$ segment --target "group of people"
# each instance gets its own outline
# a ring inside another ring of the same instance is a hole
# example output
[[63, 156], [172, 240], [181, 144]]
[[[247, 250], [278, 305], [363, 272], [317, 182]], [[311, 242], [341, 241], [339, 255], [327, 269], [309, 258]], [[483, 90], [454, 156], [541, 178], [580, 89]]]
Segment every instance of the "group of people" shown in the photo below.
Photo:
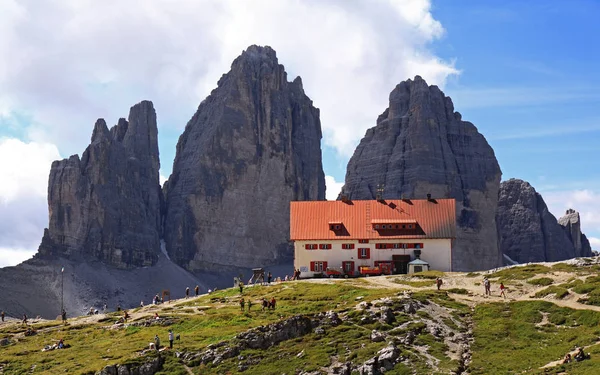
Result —
[[[173, 349], [173, 346], [174, 340], [178, 340], [180, 339], [180, 335], [175, 335], [172, 330], [169, 330], [168, 336], [169, 346], [170, 349]], [[157, 351], [159, 351], [161, 347], [161, 342], [159, 337], [156, 333], [154, 340], [154, 342], [149, 345], [150, 349], [154, 349]]]
[[573, 356], [572, 357], [570, 353], [567, 353], [562, 363], [565, 364], [572, 362], [574, 360], [578, 362], [586, 359], [590, 359], [590, 355], [589, 353], [587, 354], [584, 352], [582, 347], [577, 348], [577, 353]]
[[[491, 284], [490, 280], [486, 277], [484, 277], [483, 282], [485, 292], [485, 296], [490, 296], [492, 295], [491, 290]], [[500, 288], [499, 286], [500, 292], [500, 296], [506, 298], [507, 298], [506, 293], [506, 288], [503, 283], [504, 282], [500, 282]]]
[[[186, 300], [189, 296], [190, 292], [190, 288], [186, 286], [185, 295]], [[195, 296], [198, 296], [199, 294], [199, 287], [197, 284], [194, 289], [195, 293]]]
[[[276, 306], [276, 302], [275, 297], [272, 297], [270, 301], [263, 297], [261, 301], [262, 311], [266, 309], [272, 309], [274, 310]], [[247, 306], [248, 313], [250, 311], [253, 304], [250, 298], [246, 303], [246, 300], [242, 297], [239, 302], [241, 312], [245, 312], [245, 306]]]

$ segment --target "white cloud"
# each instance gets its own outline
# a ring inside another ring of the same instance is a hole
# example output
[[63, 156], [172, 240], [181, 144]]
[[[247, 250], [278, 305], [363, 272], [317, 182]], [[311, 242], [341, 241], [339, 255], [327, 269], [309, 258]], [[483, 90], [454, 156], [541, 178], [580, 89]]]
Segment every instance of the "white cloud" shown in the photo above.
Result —
[[329, 175], [325, 176], [326, 192], [326, 199], [329, 200], [336, 200], [344, 184], [344, 182], [337, 182], [333, 176], [327, 176]]
[[600, 251], [600, 238], [593, 237], [589, 237], [591, 238], [588, 238], [590, 242], [591, 246], [593, 250]]
[[161, 174], [159, 176], [159, 182], [161, 186], [163, 186], [165, 182], [166, 182], [168, 178]]
[[61, 158], [57, 149], [53, 144], [33, 143], [27, 143], [14, 139], [5, 138], [0, 140], [0, 266], [14, 265], [32, 256], [35, 252], [40, 242], [43, 233], [43, 229], [48, 223], [48, 212], [46, 196], [47, 192], [47, 182], [52, 161]]
[[181, 130], [197, 105], [215, 86], [219, 77], [228, 70], [232, 60], [250, 44], [272, 45], [292, 78], [302, 75], [306, 92], [321, 110], [325, 144], [332, 146], [344, 157], [348, 157], [368, 127], [374, 126], [376, 117], [386, 108], [388, 94], [399, 81], [420, 74], [431, 84], [443, 85], [447, 75], [457, 73], [452, 62], [442, 61], [428, 50], [428, 44], [444, 34], [443, 26], [431, 16], [429, 0], [384, 0], [364, 2], [350, 2], [345, 0], [267, 1], [223, 1], [159, 0], [142, 2], [130, 0], [40, 2], [4, 0], [0, 4], [0, 55], [11, 57], [0, 60], [0, 116], [24, 112], [32, 117], [32, 124], [28, 130], [29, 139], [57, 144], [64, 155], [80, 152], [88, 141], [93, 122], [98, 117], [106, 117], [109, 123], [126, 113], [129, 106], [145, 98], [155, 101], [160, 127], [171, 126]]
[[[589, 238], [593, 249], [600, 250], [598, 239], [600, 236], [600, 191], [585, 189], [567, 190], [558, 191], [540, 192], [550, 211], [558, 218], [565, 214], [566, 210], [570, 208], [577, 210], [580, 214], [582, 230]], [[592, 242], [593, 237], [596, 241], [595, 246]]]

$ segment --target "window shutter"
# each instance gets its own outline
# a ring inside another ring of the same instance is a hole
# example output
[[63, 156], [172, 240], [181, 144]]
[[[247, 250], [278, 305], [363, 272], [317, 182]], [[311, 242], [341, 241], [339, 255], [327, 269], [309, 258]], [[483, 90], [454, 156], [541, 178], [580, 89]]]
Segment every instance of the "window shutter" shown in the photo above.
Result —
[[364, 259], [370, 259], [370, 248], [367, 248], [366, 251], [366, 258]]
[[350, 249], [354, 249], [355, 248], [354, 244], [350, 244]]
[[327, 270], [327, 266], [328, 262], [325, 261], [321, 263], [323, 263], [323, 269], [324, 271]]
[[310, 249], [310, 245], [308, 244], [306, 244], [305, 247], [305, 249], [308, 249], [306, 250]]
[[314, 272], [315, 268], [315, 263], [316, 262], [312, 261], [310, 263], [310, 270]]
[[358, 248], [357, 253], [357, 258], [360, 259], [361, 259], [361, 248]]

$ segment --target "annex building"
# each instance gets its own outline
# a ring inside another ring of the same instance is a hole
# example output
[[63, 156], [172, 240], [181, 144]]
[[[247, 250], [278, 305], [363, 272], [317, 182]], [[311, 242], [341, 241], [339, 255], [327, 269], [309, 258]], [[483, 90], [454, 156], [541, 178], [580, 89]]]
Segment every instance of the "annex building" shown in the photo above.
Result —
[[291, 201], [290, 212], [290, 238], [294, 243], [294, 268], [301, 270], [301, 277], [312, 277], [318, 274], [325, 274], [327, 270], [341, 270], [342, 274], [357, 275], [362, 267], [387, 267], [389, 273], [398, 274], [426, 270], [428, 266], [431, 270], [451, 271], [452, 248], [456, 233], [456, 211], [454, 199], [427, 199], [417, 200], [350, 200], [346, 199], [335, 201]]

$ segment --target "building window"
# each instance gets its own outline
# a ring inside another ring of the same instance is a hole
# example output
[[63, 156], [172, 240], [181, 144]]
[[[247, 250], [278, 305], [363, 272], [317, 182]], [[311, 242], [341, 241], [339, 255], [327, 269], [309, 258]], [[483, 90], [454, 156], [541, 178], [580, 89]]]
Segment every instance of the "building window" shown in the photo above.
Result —
[[413, 225], [411, 224], [409, 224], [408, 227], [408, 229], [413, 229]]
[[327, 268], [327, 262], [325, 261], [311, 261], [310, 264], [310, 270], [313, 272], [324, 272]]
[[420, 272], [422, 272], [423, 271], [423, 267], [419, 265], [420, 266], [415, 265], [414, 267], [414, 271], [415, 273]]
[[305, 247], [306, 250], [316, 250], [318, 247], [318, 245], [316, 244], [306, 244]]
[[415, 244], [415, 248], [417, 249], [421, 249], [422, 245], [420, 243], [416, 243], [418, 244]]
[[367, 243], [369, 243], [369, 240], [367, 239], [360, 239], [358, 242], [362, 244]]
[[399, 225], [396, 224], [395, 227], [395, 229], [399, 229]]
[[370, 249], [368, 248], [359, 248], [358, 251], [358, 258], [361, 259], [370, 259]]
[[375, 229], [380, 229], [380, 225], [379, 224], [375, 224]]
[[394, 249], [398, 249], [401, 248], [401, 243], [394, 243], [393, 246]]
[[342, 264], [343, 269], [345, 274], [353, 274], [354, 272], [354, 262], [352, 261], [343, 261]]
[[319, 249], [322, 249], [326, 250], [331, 249], [331, 244], [320, 244], [319, 247]]
[[406, 225], [402, 225], [402, 229], [406, 229]]
[[354, 244], [342, 244], [342, 249], [354, 249]]

